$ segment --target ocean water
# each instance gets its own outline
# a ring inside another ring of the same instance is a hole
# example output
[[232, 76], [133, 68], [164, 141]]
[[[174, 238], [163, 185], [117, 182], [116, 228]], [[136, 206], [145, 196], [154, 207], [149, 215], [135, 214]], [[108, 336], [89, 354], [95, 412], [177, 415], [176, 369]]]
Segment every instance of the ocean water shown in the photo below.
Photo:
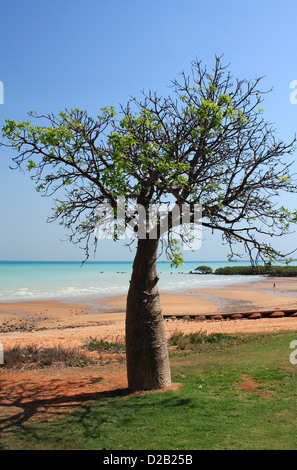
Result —
[[[127, 294], [132, 270], [132, 262], [90, 262], [83, 264], [79, 262], [0, 262], [0, 302], [12, 302], [47, 299], [68, 300], [82, 300], [88, 298], [97, 298], [123, 294]], [[212, 274], [205, 275], [189, 273], [201, 264], [209, 266], [214, 270], [219, 267], [235, 265], [237, 263], [227, 262], [206, 262], [185, 262], [183, 266], [176, 269], [172, 268], [169, 262], [159, 262], [158, 267], [160, 292], [185, 292], [190, 289], [207, 288], [217, 288], [233, 284], [250, 282], [260, 279], [260, 276], [223, 276]], [[241, 265], [250, 263], [239, 262]]]

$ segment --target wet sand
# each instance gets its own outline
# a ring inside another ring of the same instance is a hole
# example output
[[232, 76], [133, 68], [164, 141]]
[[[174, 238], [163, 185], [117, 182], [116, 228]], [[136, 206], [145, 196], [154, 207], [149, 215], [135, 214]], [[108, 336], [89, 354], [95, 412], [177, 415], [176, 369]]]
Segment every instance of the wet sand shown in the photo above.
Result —
[[[91, 338], [123, 338], [125, 334], [125, 310], [126, 296], [117, 296], [98, 299], [88, 299], [78, 302], [70, 303], [52, 300], [9, 303], [0, 303], [0, 340], [5, 348], [20, 345], [34, 344], [46, 347], [59, 344], [70, 347], [80, 346]], [[297, 278], [264, 278], [259, 282], [233, 286], [217, 289], [191, 289], [187, 292], [182, 294], [161, 294], [161, 301], [164, 315], [181, 315], [238, 312], [245, 312], [269, 308], [282, 309], [288, 308], [297, 309]], [[240, 332], [258, 332], [284, 330], [297, 330], [297, 318], [286, 317], [282, 318], [264, 318], [256, 320], [245, 319], [222, 321], [209, 320], [201, 322], [169, 319], [165, 321], [166, 333], [168, 337], [175, 331], [192, 332], [198, 331], [235, 333]]]

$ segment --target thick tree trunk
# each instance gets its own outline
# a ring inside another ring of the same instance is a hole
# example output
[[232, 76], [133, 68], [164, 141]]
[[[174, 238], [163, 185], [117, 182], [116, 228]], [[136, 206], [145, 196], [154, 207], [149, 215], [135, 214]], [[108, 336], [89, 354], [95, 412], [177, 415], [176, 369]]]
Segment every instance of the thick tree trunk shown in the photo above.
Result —
[[126, 323], [126, 344], [128, 387], [132, 390], [150, 390], [164, 388], [171, 384], [170, 369], [164, 325], [157, 284], [158, 280], [157, 273], [157, 260], [158, 240], [143, 239], [139, 239], [137, 250], [133, 266], [133, 270], [127, 300]]

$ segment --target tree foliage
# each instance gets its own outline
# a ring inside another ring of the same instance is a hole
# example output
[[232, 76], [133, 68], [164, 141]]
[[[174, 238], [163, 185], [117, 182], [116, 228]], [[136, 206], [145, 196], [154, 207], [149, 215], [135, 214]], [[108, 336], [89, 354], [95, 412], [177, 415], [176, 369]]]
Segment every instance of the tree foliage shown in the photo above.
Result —
[[211, 267], [203, 265], [201, 265], [197, 267], [196, 266], [195, 271], [197, 271], [198, 273], [205, 274], [211, 274], [213, 271]]
[[[211, 73], [197, 60], [193, 62], [191, 77], [184, 74], [173, 80], [171, 96], [161, 97], [154, 92], [143, 93], [141, 99], [133, 98], [118, 110], [113, 107], [102, 108], [96, 118], [90, 117], [86, 111], [77, 109], [61, 111], [58, 115], [39, 115], [34, 112], [28, 113], [35, 121], [17, 122], [8, 119], [2, 129], [5, 143], [15, 150], [14, 165], [30, 172], [37, 191], [46, 196], [55, 196], [56, 204], [50, 220], [59, 220], [70, 232], [70, 241], [84, 244], [87, 252], [98, 219], [94, 211], [98, 204], [108, 202], [116, 211], [116, 197], [124, 195], [127, 203], [131, 201], [144, 205], [175, 202], [179, 205], [202, 203], [203, 227], [221, 232], [224, 242], [228, 243], [232, 254], [236, 243], [241, 244], [252, 260], [281, 258], [282, 254], [261, 238], [268, 236], [280, 236], [288, 232], [291, 223], [296, 223], [296, 212], [290, 213], [286, 208], [275, 204], [275, 197], [285, 192], [296, 192], [296, 181], [290, 173], [290, 156], [293, 152], [295, 140], [287, 144], [277, 138], [273, 126], [266, 122], [261, 104], [265, 93], [259, 89], [261, 78], [250, 80], [235, 80], [217, 56]], [[179, 264], [182, 260], [169, 224], [169, 233], [164, 243], [173, 264]]]

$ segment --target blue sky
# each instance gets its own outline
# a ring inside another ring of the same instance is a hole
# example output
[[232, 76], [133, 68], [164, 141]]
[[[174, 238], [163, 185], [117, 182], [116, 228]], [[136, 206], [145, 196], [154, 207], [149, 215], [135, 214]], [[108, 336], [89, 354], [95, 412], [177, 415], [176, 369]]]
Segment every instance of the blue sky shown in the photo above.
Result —
[[[0, 127], [6, 119], [27, 120], [27, 111], [35, 110], [41, 113], [57, 112], [65, 107], [86, 108], [91, 115], [95, 115], [100, 107], [125, 104], [131, 95], [139, 95], [141, 90], [155, 90], [162, 94], [168, 94], [170, 81], [182, 71], [189, 72], [191, 61], [196, 58], [209, 65], [213, 65], [214, 55], [223, 55], [234, 77], [245, 78], [264, 76], [263, 89], [273, 88], [273, 92], [267, 96], [263, 105], [266, 119], [275, 123], [280, 138], [290, 141], [297, 130], [297, 106], [290, 103], [290, 83], [297, 78], [297, 33], [296, 22], [297, 4], [294, 0], [238, 2], [234, 0], [205, 2], [197, 0], [106, 1], [98, 0], [0, 0], [0, 80], [4, 86], [4, 104], [0, 104]], [[46, 224], [46, 218], [53, 204], [51, 200], [40, 197], [28, 176], [9, 169], [11, 153], [2, 148], [0, 162], [0, 208], [1, 220], [0, 243], [0, 260], [82, 260], [83, 254], [80, 249], [60, 240], [66, 238], [63, 229], [57, 224]], [[201, 249], [194, 253], [185, 252], [186, 260], [223, 260], [228, 250], [221, 247], [220, 237], [207, 234]], [[127, 248], [108, 240], [103, 242], [97, 253], [96, 260], [127, 260], [133, 257]], [[279, 248], [295, 248], [295, 235], [279, 241]], [[297, 206], [294, 195], [282, 202], [292, 208]]]

